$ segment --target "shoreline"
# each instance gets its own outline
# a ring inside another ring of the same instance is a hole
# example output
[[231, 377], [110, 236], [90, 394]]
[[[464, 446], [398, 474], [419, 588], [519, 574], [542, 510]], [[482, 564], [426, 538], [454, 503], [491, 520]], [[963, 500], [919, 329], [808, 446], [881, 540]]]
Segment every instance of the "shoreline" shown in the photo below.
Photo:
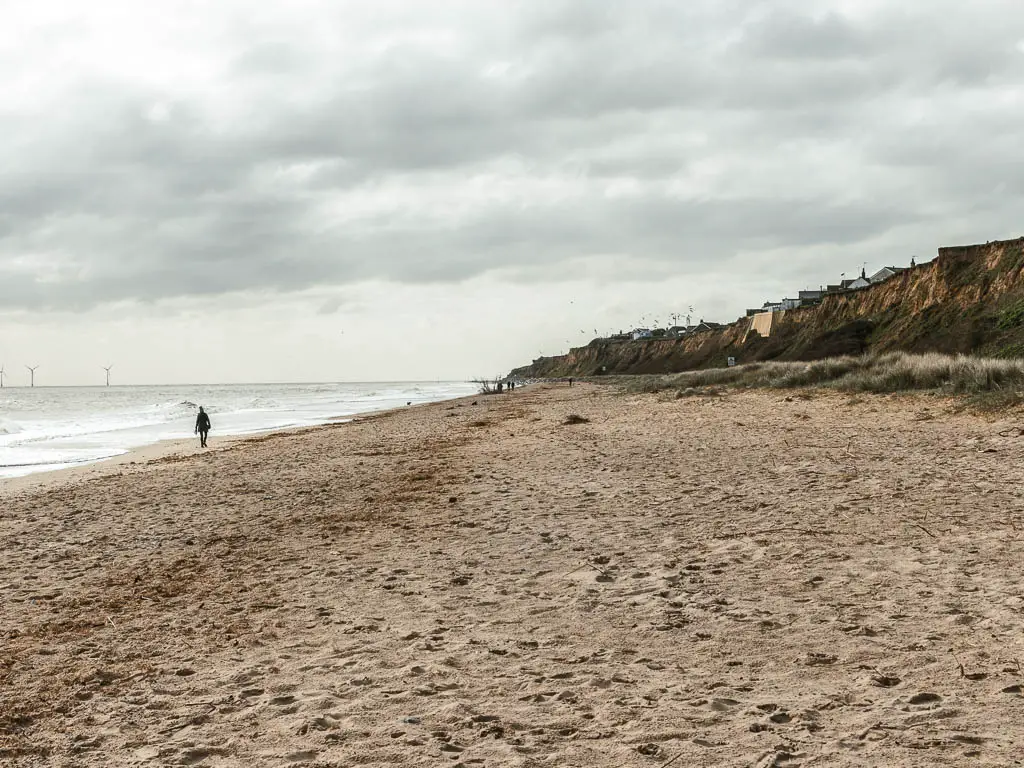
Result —
[[131, 449], [119, 455], [74, 466], [34, 472], [16, 477], [0, 478], [0, 499], [14, 494], [47, 490], [54, 486], [67, 485], [117, 474], [124, 474], [127, 468], [137, 472], [135, 465], [145, 465], [162, 459], [187, 457], [203, 453], [229, 449], [245, 438], [224, 437], [212, 448], [206, 450], [199, 448], [197, 439], [177, 439], [165, 440]]
[[129, 449], [123, 454], [58, 469], [36, 471], [13, 477], [0, 477], [0, 499], [18, 494], [41, 492], [56, 486], [66, 485], [104, 477], [113, 474], [125, 474], [141, 470], [146, 466], [160, 461], [179, 460], [198, 455], [231, 449], [250, 440], [262, 438], [269, 434], [287, 434], [335, 427], [358, 420], [366, 416], [475, 398], [477, 394], [362, 412], [350, 415], [333, 417], [322, 423], [298, 426], [275, 427], [256, 431], [211, 438], [209, 449], [199, 448], [199, 437], [167, 439]]
[[600, 768], [673, 761], [681, 765], [1008, 765], [1020, 757], [1024, 582], [1017, 566], [1024, 541], [1024, 448], [1010, 414], [995, 420], [953, 410], [936, 398], [752, 391], [677, 399], [584, 385], [537, 384], [511, 395], [479, 396], [377, 412], [344, 424], [266, 433], [231, 445], [4, 499], [0, 522], [0, 633], [0, 758], [15, 768], [57, 763], [89, 768], [189, 765], [232, 768], [254, 765], [558, 765]]

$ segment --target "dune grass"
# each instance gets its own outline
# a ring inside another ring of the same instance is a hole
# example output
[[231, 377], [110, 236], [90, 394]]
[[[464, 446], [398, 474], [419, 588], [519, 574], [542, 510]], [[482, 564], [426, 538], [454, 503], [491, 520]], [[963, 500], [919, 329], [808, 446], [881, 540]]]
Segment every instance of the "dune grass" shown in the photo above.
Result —
[[913, 391], [926, 391], [967, 396], [980, 406], [999, 407], [1024, 402], [1024, 360], [980, 358], [961, 355], [953, 356], [935, 353], [915, 354], [897, 352], [857, 357], [830, 358], [809, 362], [758, 362], [727, 368], [718, 368], [658, 376], [638, 377], [626, 384], [627, 391], [636, 392], [660, 392], [674, 390], [681, 396], [723, 387], [746, 388], [781, 388], [825, 387], [848, 392], [891, 393]]

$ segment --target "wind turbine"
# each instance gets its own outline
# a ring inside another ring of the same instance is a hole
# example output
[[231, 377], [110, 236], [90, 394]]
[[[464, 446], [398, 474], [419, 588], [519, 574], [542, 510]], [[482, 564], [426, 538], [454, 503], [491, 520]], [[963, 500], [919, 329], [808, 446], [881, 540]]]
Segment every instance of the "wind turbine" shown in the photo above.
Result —
[[25, 366], [30, 372], [31, 377], [30, 382], [30, 386], [34, 388], [34, 373], [37, 368], [41, 366], [37, 365], [33, 367], [34, 366], [29, 366]]
[[112, 365], [108, 366], [102, 366], [106, 373], [106, 386], [109, 387], [110, 385], [110, 372], [113, 366]]

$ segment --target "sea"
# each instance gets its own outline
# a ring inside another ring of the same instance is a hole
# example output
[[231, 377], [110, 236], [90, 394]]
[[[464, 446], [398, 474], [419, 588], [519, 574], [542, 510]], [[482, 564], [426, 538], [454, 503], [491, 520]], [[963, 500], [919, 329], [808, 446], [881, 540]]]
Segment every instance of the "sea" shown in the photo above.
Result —
[[209, 413], [212, 422], [211, 443], [220, 437], [345, 421], [363, 413], [466, 396], [478, 391], [474, 383], [453, 382], [407, 382], [283, 384], [0, 388], [0, 478], [9, 478], [96, 462], [127, 453], [133, 449], [166, 440], [192, 437], [199, 405]]

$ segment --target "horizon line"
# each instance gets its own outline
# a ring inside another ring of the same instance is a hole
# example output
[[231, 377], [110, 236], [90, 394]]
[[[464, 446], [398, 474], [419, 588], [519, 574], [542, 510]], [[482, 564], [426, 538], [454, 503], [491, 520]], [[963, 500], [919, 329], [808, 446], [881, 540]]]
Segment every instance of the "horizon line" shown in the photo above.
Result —
[[107, 385], [103, 383], [93, 384], [49, 384], [32, 386], [27, 384], [4, 385], [3, 389], [44, 389], [67, 388], [99, 388], [104, 389], [122, 387], [186, 387], [264, 385], [268, 386], [283, 385], [295, 385], [374, 384], [419, 384], [442, 383], [474, 383], [473, 379], [468, 378], [464, 379], [458, 378], [452, 379], [439, 378], [435, 379], [386, 379], [362, 380], [259, 381], [197, 382], [171, 383], [132, 383]]

